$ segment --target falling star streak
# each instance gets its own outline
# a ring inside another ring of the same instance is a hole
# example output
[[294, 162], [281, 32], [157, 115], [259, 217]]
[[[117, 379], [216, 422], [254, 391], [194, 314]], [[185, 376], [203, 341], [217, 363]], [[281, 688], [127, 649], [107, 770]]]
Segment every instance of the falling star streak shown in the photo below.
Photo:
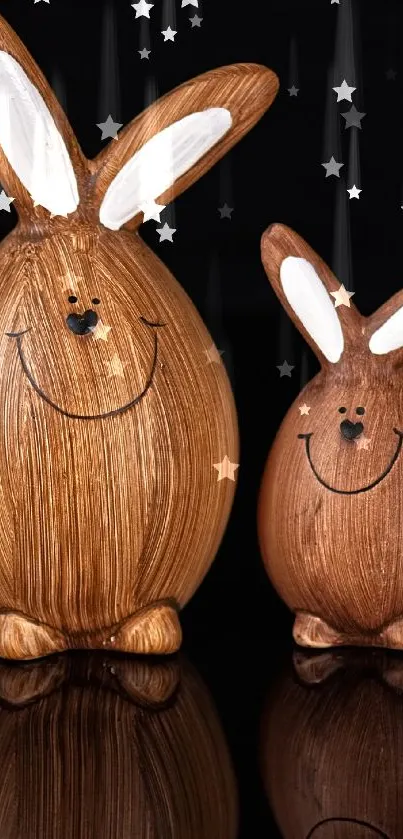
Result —
[[289, 65], [288, 86], [288, 90], [292, 89], [294, 94], [295, 90], [299, 93], [299, 82], [298, 61], [297, 44], [296, 37], [292, 36], [290, 44]]
[[162, 6], [161, 23], [160, 27], [161, 31], [166, 30], [169, 26], [173, 31], [178, 31], [177, 19], [176, 14], [176, 7], [175, 0], [163, 0]]
[[234, 369], [232, 361], [232, 354], [229, 342], [225, 332], [223, 320], [223, 310], [222, 287], [219, 257], [217, 252], [213, 251], [210, 258], [210, 263], [208, 273], [208, 278], [206, 291], [205, 312], [205, 320], [210, 332], [213, 337], [217, 349], [222, 352], [222, 361], [225, 366], [232, 385], [234, 386]]
[[66, 115], [68, 114], [68, 105], [66, 91], [64, 81], [58, 68], [55, 68], [51, 80], [51, 85], [54, 92], [56, 96]]
[[349, 131], [349, 151], [348, 174], [348, 188], [352, 188], [354, 184], [357, 188], [361, 188], [361, 175], [360, 170], [359, 147], [359, 135], [357, 131]]
[[346, 190], [345, 182], [342, 180], [335, 185], [335, 206], [333, 240], [333, 249], [331, 267], [339, 282], [343, 284], [346, 289], [350, 291], [354, 291], [353, 280], [353, 274], [351, 248], [350, 219], [349, 196]]
[[99, 103], [98, 109], [99, 117], [99, 122], [106, 120], [110, 113], [114, 121], [120, 122], [120, 116], [121, 110], [119, 76], [118, 43], [114, 6], [111, 0], [107, 0], [104, 6], [103, 12], [102, 31], [102, 45], [100, 69], [100, 78]]

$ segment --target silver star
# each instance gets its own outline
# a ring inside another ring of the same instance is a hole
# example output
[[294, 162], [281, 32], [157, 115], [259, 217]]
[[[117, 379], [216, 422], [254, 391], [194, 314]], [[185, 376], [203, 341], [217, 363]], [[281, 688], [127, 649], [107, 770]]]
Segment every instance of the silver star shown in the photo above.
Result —
[[183, 8], [186, 6], [191, 5], [197, 8], [198, 8], [198, 0], [182, 0], [181, 8]]
[[15, 199], [16, 198], [8, 197], [6, 194], [4, 190], [2, 190], [0, 194], [0, 210], [6, 210], [7, 212], [11, 212], [10, 205]]
[[346, 81], [347, 80], [343, 80], [342, 85], [331, 88], [337, 93], [337, 102], [345, 100], [352, 102], [352, 98], [351, 94], [356, 90], [356, 88], [348, 85]]
[[131, 4], [134, 9], [135, 9], [136, 13], [136, 18], [143, 16], [149, 18], [150, 18], [149, 10], [153, 7], [154, 4], [147, 3], [146, 0], [139, 0], [139, 2]]
[[194, 15], [194, 17], [189, 19], [192, 25], [192, 28], [197, 27], [201, 28], [201, 23], [203, 19], [197, 15]]
[[117, 132], [119, 128], [123, 125], [113, 121], [112, 117], [110, 114], [107, 119], [104, 123], [96, 124], [102, 130], [102, 134], [101, 139], [105, 139], [109, 137], [118, 140]]
[[167, 40], [174, 42], [175, 35], [177, 34], [177, 31], [172, 30], [170, 26], [168, 26], [168, 28], [164, 31], [165, 30], [161, 31], [161, 34], [165, 35], [164, 36], [164, 42], [169, 41]]
[[336, 4], [340, 4], [340, 0], [331, 0], [331, 4], [338, 3]]
[[160, 234], [160, 238], [159, 240], [160, 242], [164, 241], [168, 241], [173, 242], [173, 235], [176, 231], [176, 229], [174, 228], [170, 228], [166, 221], [162, 228], [158, 228], [156, 229], [159, 234]]
[[361, 121], [366, 115], [366, 113], [359, 113], [356, 108], [353, 104], [351, 108], [348, 112], [342, 114], [346, 121], [345, 128], [353, 127], [357, 127], [361, 129]]
[[289, 95], [292, 96], [297, 96], [299, 91], [299, 88], [295, 88], [297, 87], [294, 85], [292, 87], [288, 89]]
[[351, 189], [347, 189], [348, 194], [349, 192], [349, 197], [350, 199], [354, 198], [359, 199], [362, 189], [357, 188], [354, 184]]
[[345, 164], [341, 163], [337, 163], [334, 157], [332, 155], [330, 159], [327, 163], [320, 164], [326, 169], [326, 178], [332, 175], [339, 177], [341, 176], [339, 172], [340, 168]]
[[233, 212], [234, 208], [229, 207], [227, 203], [225, 202], [223, 206], [223, 207], [217, 209], [220, 213], [220, 219], [227, 218], [231, 219], [231, 213]]
[[291, 377], [291, 371], [294, 369], [295, 365], [289, 365], [285, 360], [282, 365], [277, 365], [277, 368], [280, 372], [280, 377], [286, 376]]
[[149, 59], [149, 56], [151, 52], [151, 50], [146, 49], [148, 48], [144, 48], [140, 50], [138, 50], [138, 51], [140, 55], [141, 59]]

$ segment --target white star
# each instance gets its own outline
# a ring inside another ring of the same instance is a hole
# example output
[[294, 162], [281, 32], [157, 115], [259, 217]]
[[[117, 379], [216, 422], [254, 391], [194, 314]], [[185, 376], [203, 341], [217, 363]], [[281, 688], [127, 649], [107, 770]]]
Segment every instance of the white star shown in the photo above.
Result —
[[350, 189], [347, 189], [348, 194], [349, 192], [349, 197], [350, 199], [355, 198], [359, 199], [359, 196], [362, 190], [353, 185], [354, 186]]
[[126, 361], [124, 362], [121, 361], [117, 353], [115, 353], [110, 361], [107, 366], [109, 367], [108, 378], [114, 376], [124, 378], [124, 368], [130, 363]]
[[214, 468], [218, 471], [219, 475], [217, 480], [220, 481], [227, 477], [230, 480], [235, 481], [235, 471], [240, 465], [235, 463], [231, 462], [227, 455], [225, 455], [222, 461], [217, 463], [213, 464]]
[[138, 50], [138, 51], [140, 55], [141, 59], [149, 59], [149, 56], [151, 52], [152, 51], [146, 48], [142, 48], [144, 49]]
[[221, 355], [223, 352], [223, 350], [218, 350], [214, 344], [211, 344], [210, 348], [204, 350], [208, 360], [208, 363], [221, 363]]
[[320, 164], [326, 169], [326, 178], [333, 175], [340, 177], [340, 168], [345, 164], [341, 163], [338, 163], [332, 155], [330, 159], [327, 163]]
[[310, 407], [311, 406], [307, 406], [305, 402], [303, 405], [299, 406], [300, 415], [309, 415]]
[[[50, 0], [44, 0], [42, 1], [48, 4], [50, 3]], [[39, 3], [37, 2], [41, 2], [41, 0], [34, 0], [34, 4]]]
[[155, 5], [153, 4], [147, 3], [146, 0], [139, 0], [139, 2], [131, 4], [134, 9], [135, 9], [136, 13], [136, 18], [143, 16], [149, 18], [150, 18], [149, 10]]
[[164, 241], [168, 241], [173, 242], [173, 238], [172, 237], [176, 230], [175, 228], [170, 228], [168, 224], [165, 222], [164, 226], [156, 229], [159, 234], [160, 234], [160, 238], [159, 240], [160, 242]]
[[198, 8], [198, 0], [182, 0], [181, 8], [183, 8], [189, 5], [191, 5], [197, 8]]
[[160, 222], [160, 215], [164, 208], [165, 209], [166, 205], [161, 205], [157, 204], [154, 200], [150, 200], [150, 201], [143, 204], [139, 208], [142, 213], [143, 211], [143, 223], [151, 219]]
[[331, 296], [335, 297], [335, 308], [341, 305], [345, 305], [350, 308], [350, 299], [356, 292], [350, 292], [346, 290], [342, 283], [339, 288], [336, 292], [330, 292]]
[[355, 442], [358, 449], [361, 449], [368, 450], [369, 444], [371, 442], [371, 438], [368, 438], [363, 435], [358, 438], [355, 439]]
[[123, 124], [121, 124], [114, 122], [110, 114], [107, 119], [104, 123], [96, 124], [102, 130], [102, 134], [101, 139], [105, 139], [108, 137], [118, 140], [117, 132], [119, 128], [121, 128]]
[[174, 38], [177, 33], [177, 31], [172, 30], [170, 26], [168, 26], [168, 28], [164, 31], [165, 30], [161, 31], [161, 34], [165, 35], [164, 36], [164, 42], [168, 41], [169, 40], [173, 42], [174, 42]]
[[343, 80], [342, 84], [338, 88], [337, 86], [332, 88], [337, 94], [337, 102], [345, 100], [352, 102], [351, 94], [356, 90], [356, 87], [352, 87], [347, 84], [346, 80]]
[[7, 196], [4, 190], [2, 190], [0, 194], [0, 210], [6, 210], [7, 212], [11, 212], [10, 205], [15, 199], [15, 198]]
[[108, 334], [111, 330], [112, 327], [107, 325], [103, 324], [101, 320], [99, 320], [96, 326], [92, 330], [94, 340], [99, 340], [108, 341]]
[[336, 4], [340, 4], [340, 0], [331, 0], [331, 4], [338, 3]]

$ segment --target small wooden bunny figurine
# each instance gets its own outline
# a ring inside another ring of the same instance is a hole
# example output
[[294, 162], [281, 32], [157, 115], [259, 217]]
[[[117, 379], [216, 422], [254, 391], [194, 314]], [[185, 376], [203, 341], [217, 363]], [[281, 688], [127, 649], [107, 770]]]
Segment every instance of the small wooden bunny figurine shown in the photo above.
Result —
[[362, 317], [332, 272], [295, 232], [277, 223], [264, 232], [261, 244], [262, 262], [280, 302], [320, 360], [321, 370], [293, 402], [276, 436], [264, 472], [259, 500], [258, 526], [261, 549], [266, 568], [278, 593], [296, 614], [293, 636], [297, 644], [313, 647], [329, 647], [337, 645], [369, 645], [403, 649], [403, 421], [403, 392], [401, 370], [403, 359], [403, 293], [399, 292], [370, 317]]
[[223, 67], [201, 75], [162, 97], [132, 122], [92, 162], [85, 159], [58, 102], [31, 56], [4, 20], [0, 18], [0, 179], [19, 215], [19, 224], [1, 245], [0, 314], [0, 657], [34, 658], [73, 647], [106, 648], [138, 653], [171, 653], [180, 646], [181, 632], [177, 613], [197, 588], [217, 552], [231, 509], [238, 465], [238, 432], [233, 397], [223, 364], [208, 332], [188, 296], [136, 232], [141, 222], [192, 184], [257, 122], [277, 94], [278, 79], [269, 69], [249, 63]]
[[262, 719], [260, 743], [263, 782], [277, 824], [284, 839], [396, 839], [403, 835], [403, 802], [400, 793], [403, 783], [403, 764], [401, 758], [403, 743], [403, 664], [401, 659], [384, 650], [345, 650], [319, 653], [296, 652], [295, 673], [289, 667], [276, 682], [267, 698]]

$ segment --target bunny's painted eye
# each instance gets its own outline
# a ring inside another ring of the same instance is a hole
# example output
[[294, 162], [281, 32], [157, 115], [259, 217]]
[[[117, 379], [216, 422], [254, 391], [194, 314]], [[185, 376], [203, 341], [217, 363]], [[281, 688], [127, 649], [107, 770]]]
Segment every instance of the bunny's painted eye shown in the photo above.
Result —
[[338, 409], [340, 413], [345, 413], [347, 409], [345, 408], [347, 407], [341, 407]]
[[95, 298], [92, 299], [92, 304], [97, 305], [101, 303], [100, 299], [95, 297]]
[[356, 412], [357, 414], [362, 415], [365, 413], [365, 408], [363, 407], [357, 407]]
[[71, 295], [68, 297], [68, 301], [71, 303], [76, 303], [78, 300], [77, 296]]

